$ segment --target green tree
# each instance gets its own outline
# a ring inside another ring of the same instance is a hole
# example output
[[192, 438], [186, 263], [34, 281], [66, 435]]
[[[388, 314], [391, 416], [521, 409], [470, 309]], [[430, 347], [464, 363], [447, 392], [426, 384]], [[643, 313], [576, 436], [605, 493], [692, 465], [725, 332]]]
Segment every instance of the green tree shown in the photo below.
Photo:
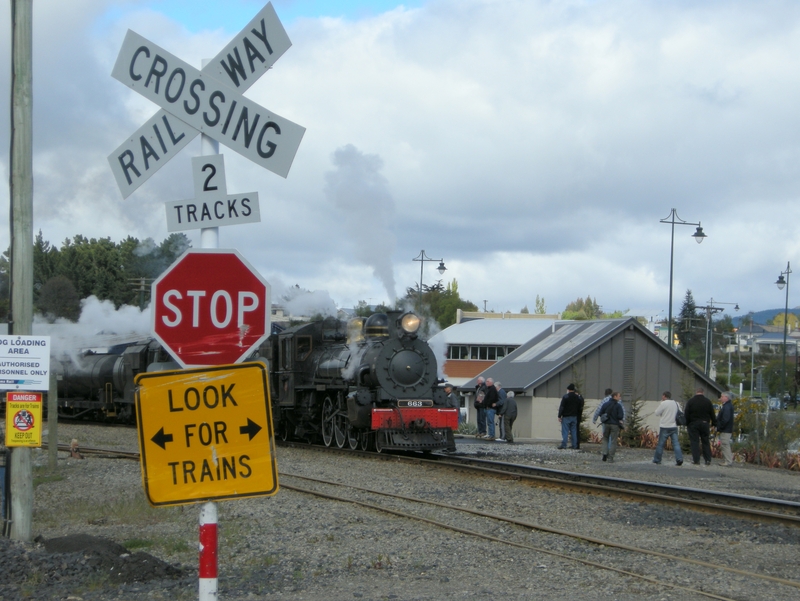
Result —
[[520, 311], [521, 314], [529, 314], [529, 310], [526, 304]]
[[698, 312], [691, 290], [687, 290], [674, 330], [680, 345], [682, 354], [687, 358], [696, 362], [705, 356], [705, 340], [706, 318]]
[[562, 319], [579, 320], [587, 320], [596, 319], [602, 316], [602, 310], [599, 304], [588, 295], [585, 300], [580, 298], [568, 304], [562, 313]]
[[545, 299], [541, 297], [537, 294], [535, 301], [535, 314], [546, 314], [546, 308]]
[[36, 306], [37, 310], [45, 316], [52, 323], [58, 318], [65, 318], [76, 322], [80, 316], [81, 307], [80, 298], [72, 282], [63, 276], [57, 275], [48, 280], [40, 289]]
[[[428, 286], [423, 286], [421, 316], [430, 317], [438, 323], [442, 329], [455, 323], [458, 309], [465, 311], [477, 311], [478, 307], [473, 303], [461, 298], [459, 294], [457, 280], [453, 279], [445, 288], [440, 281]], [[407, 287], [405, 299], [419, 310], [419, 289], [411, 287]]]
[[[800, 320], [797, 315], [792, 313], [788, 313], [788, 317], [787, 319], [790, 331], [797, 329]], [[784, 317], [784, 313], [778, 313], [773, 319], [768, 321], [768, 325], [783, 327], [785, 322]]]

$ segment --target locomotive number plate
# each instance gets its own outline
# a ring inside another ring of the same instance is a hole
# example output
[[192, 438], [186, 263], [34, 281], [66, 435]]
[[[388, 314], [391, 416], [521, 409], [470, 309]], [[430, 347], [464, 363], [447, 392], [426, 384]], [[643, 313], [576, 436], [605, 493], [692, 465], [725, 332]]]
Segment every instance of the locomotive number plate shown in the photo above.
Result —
[[410, 407], [414, 408], [427, 407], [433, 407], [433, 400], [398, 400], [398, 407]]

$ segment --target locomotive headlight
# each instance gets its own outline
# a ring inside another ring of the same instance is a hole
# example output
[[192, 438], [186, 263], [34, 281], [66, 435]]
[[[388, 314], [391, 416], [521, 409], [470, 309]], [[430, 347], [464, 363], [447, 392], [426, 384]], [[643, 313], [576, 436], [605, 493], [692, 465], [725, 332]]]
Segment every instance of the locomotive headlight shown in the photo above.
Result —
[[416, 333], [419, 329], [421, 324], [421, 319], [416, 315], [412, 313], [405, 313], [400, 319], [400, 324], [401, 328], [404, 332], [408, 334], [412, 334]]

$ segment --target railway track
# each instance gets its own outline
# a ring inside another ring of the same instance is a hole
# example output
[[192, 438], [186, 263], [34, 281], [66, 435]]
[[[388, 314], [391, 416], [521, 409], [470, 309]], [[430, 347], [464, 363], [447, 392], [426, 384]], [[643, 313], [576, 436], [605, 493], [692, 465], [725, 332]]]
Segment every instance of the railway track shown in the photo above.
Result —
[[[727, 601], [734, 599], [700, 588], [696, 588], [661, 579], [655, 576], [621, 568], [617, 559], [606, 562], [593, 561], [579, 556], [587, 554], [580, 548], [573, 554], [557, 551], [545, 543], [534, 545], [523, 541], [533, 531], [559, 537], [568, 537], [585, 545], [617, 550], [658, 559], [658, 561], [676, 563], [724, 572], [759, 581], [800, 589], [800, 581], [730, 567], [725, 565], [633, 546], [606, 539], [602, 539], [498, 514], [494, 509], [491, 513], [441, 502], [345, 484], [333, 481], [281, 472], [282, 488], [341, 502], [351, 503], [377, 511], [425, 523], [459, 533], [534, 552], [541, 553], [634, 578], [662, 587], [689, 592], [709, 598]], [[501, 537], [454, 524], [462, 515], [477, 516], [489, 522], [484, 528], [490, 532], [498, 530], [496, 523], [502, 523], [512, 526], [512, 531]], [[354, 497], [353, 493], [415, 505], [422, 508], [418, 513], [412, 509], [387, 507], [385, 502]], [[308, 483], [312, 486], [350, 492], [348, 496], [315, 488], [311, 488], [285, 482], [286, 477]], [[429, 508], [439, 510], [440, 518], [430, 518]]]
[[[534, 485], [568, 489], [589, 494], [601, 494], [631, 500], [659, 503], [700, 511], [760, 521], [767, 521], [800, 527], [800, 503], [791, 501], [736, 494], [590, 474], [484, 459], [446, 455], [430, 455], [426, 456], [377, 453], [358, 451], [363, 456], [393, 461], [406, 462], [486, 475], [506, 479], [515, 479]], [[280, 443], [325, 452], [356, 453], [352, 451], [297, 443]]]
[[[619, 574], [654, 585], [725, 601], [735, 599], [717, 593], [709, 586], [692, 582], [703, 583], [702, 576], [679, 582], [659, 578], [658, 565], [686, 565], [688, 570], [712, 570], [772, 586], [787, 587], [796, 592], [800, 587], [800, 581], [689, 557], [675, 555], [557, 528], [504, 515], [494, 509], [491, 513], [441, 502], [439, 497], [431, 499], [415, 497], [302, 475], [280, 470], [281, 488], [334, 501], [353, 504], [374, 510], [534, 553], [540, 553], [564, 560]], [[494, 477], [585, 491], [671, 504], [685, 508], [691, 503], [676, 497], [683, 489], [615, 478], [605, 478], [486, 460], [433, 455], [428, 457], [359, 453], [370, 458], [423, 465], [436, 469], [442, 468], [459, 472], [470, 471]], [[755, 513], [744, 508], [719, 507], [707, 500], [715, 496], [749, 502], [756, 498], [767, 506], [774, 500], [690, 490], [691, 494], [705, 493], [702, 500], [695, 499], [702, 511], [725, 513], [764, 520], [766, 514], [776, 521], [797, 525], [797, 504], [775, 501], [774, 506], [784, 505], [796, 515], [783, 515], [761, 508]], [[139, 453], [81, 446], [77, 452], [88, 455], [139, 460]], [[636, 561], [620, 560], [620, 553], [648, 558], [648, 568], [621, 566], [636, 565]], [[297, 444], [293, 446], [308, 450], [331, 452], [328, 448]], [[658, 494], [646, 490], [646, 484], [664, 489]], [[551, 541], [562, 540], [566, 537], [575, 542], [569, 545]], [[59, 450], [67, 452], [74, 450], [68, 445], [59, 445]], [[349, 456], [354, 458], [359, 454], [343, 450]], [[615, 550], [612, 555], [598, 550]]]
[[[800, 503], [792, 501], [714, 491], [598, 475], [484, 459], [444, 455], [392, 454], [346, 450], [302, 443], [280, 442], [281, 446], [294, 447], [324, 452], [342, 453], [348, 456], [359, 456], [375, 459], [416, 464], [479, 474], [505, 479], [514, 479], [532, 485], [559, 488], [590, 494], [600, 494], [630, 500], [660, 503], [698, 511], [760, 521], [768, 521], [796, 527], [800, 526]], [[139, 453], [81, 446], [77, 450], [80, 454], [139, 460]], [[59, 444], [59, 451], [70, 452], [74, 450], [70, 445]]]

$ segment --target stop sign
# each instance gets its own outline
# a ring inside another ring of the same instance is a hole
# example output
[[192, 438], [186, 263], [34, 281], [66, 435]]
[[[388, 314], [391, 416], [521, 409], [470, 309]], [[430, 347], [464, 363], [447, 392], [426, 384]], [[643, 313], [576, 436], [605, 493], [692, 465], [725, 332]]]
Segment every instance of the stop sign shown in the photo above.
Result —
[[270, 330], [270, 286], [236, 250], [190, 249], [171, 265], [152, 285], [154, 335], [183, 367], [230, 364], [240, 362], [268, 337]]

